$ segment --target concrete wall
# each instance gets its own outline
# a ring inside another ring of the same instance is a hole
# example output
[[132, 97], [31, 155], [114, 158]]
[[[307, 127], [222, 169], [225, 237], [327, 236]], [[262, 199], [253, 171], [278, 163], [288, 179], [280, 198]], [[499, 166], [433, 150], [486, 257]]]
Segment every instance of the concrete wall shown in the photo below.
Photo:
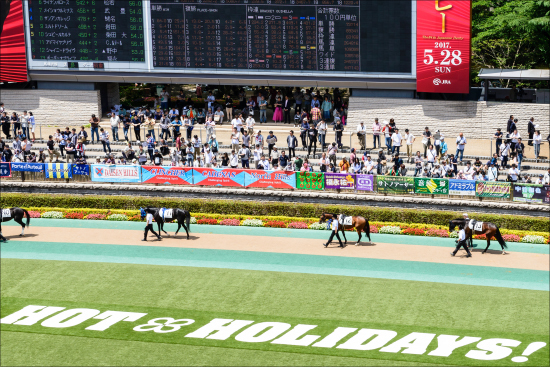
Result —
[[491, 138], [499, 126], [505, 131], [510, 114], [519, 120], [518, 129], [522, 137], [527, 138], [527, 125], [529, 118], [534, 117], [545, 140], [549, 133], [550, 117], [548, 104], [486, 102], [464, 101], [443, 101], [411, 99], [398, 99], [355, 97], [350, 97], [348, 122], [354, 127], [361, 121], [366, 122], [368, 129], [377, 116], [380, 122], [394, 118], [397, 126], [403, 131], [407, 127], [415, 136], [424, 131], [425, 126], [429, 126], [432, 133], [438, 128], [443, 134], [455, 138], [461, 131], [469, 138]]
[[101, 116], [101, 108], [100, 95], [99, 91], [93, 90], [61, 90], [39, 89], [9, 90], [0, 90], [0, 101], [4, 103], [4, 107], [8, 113], [14, 112], [21, 113], [25, 110], [33, 112], [37, 124], [52, 125], [62, 126], [66, 125], [75, 127], [83, 124], [87, 124], [92, 114], [97, 116]]

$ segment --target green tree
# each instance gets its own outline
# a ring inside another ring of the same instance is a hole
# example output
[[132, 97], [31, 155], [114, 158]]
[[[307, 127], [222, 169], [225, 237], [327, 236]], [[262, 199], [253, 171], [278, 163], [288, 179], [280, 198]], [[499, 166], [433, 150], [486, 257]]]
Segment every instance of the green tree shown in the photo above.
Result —
[[[547, 68], [550, 63], [550, 0], [474, 0], [472, 6], [472, 68], [474, 82], [479, 82], [477, 74], [481, 68], [527, 69], [532, 68]], [[510, 81], [501, 81], [506, 88]]]

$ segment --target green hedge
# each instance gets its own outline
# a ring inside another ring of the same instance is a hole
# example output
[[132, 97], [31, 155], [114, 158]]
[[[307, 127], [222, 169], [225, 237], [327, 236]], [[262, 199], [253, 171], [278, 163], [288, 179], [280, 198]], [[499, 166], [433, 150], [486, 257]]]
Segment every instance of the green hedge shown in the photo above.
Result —
[[[433, 224], [447, 226], [450, 220], [462, 216], [461, 212], [403, 209], [357, 206], [293, 203], [256, 202], [232, 200], [188, 199], [126, 196], [103, 196], [38, 194], [34, 195], [5, 193], [0, 195], [0, 207], [46, 207], [111, 209], [134, 210], [147, 206], [164, 207], [180, 207], [195, 213], [206, 213], [263, 216], [279, 216], [309, 218], [319, 217], [323, 212], [336, 213], [343, 213], [363, 216], [370, 221]], [[537, 217], [490, 214], [476, 214], [472, 216], [478, 220], [492, 222], [503, 228], [511, 230], [523, 230], [543, 232], [550, 232], [550, 219], [543, 217]]]

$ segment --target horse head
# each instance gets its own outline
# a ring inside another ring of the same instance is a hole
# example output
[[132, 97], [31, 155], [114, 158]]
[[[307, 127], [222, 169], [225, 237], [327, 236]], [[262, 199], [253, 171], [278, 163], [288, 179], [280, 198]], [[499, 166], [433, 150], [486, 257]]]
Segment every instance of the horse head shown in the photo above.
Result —
[[325, 222], [327, 218], [326, 219], [327, 214], [325, 213], [323, 213], [320, 218], [319, 223], [320, 224]]

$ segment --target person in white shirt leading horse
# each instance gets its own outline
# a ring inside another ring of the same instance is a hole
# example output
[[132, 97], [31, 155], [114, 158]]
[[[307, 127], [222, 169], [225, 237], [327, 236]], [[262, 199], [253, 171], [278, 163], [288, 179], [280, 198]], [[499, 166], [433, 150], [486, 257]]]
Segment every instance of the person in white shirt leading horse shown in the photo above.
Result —
[[[147, 236], [149, 231], [150, 231], [156, 236], [158, 240], [162, 239], [160, 235], [154, 231], [153, 226], [153, 215], [151, 212], [147, 212], [146, 215], [146, 226], [144, 232], [144, 237], [141, 241], [147, 241]], [[141, 210], [142, 212], [142, 217], [145, 212], [142, 208]]]
[[343, 248], [344, 246], [342, 242], [338, 233], [338, 228], [339, 224], [338, 222], [338, 218], [333, 218], [330, 224], [332, 232], [328, 240], [324, 245], [325, 249], [331, 243], [335, 235], [338, 240], [339, 242], [339, 247]]
[[451, 252], [451, 256], [455, 256], [459, 249], [462, 247], [466, 250], [467, 254], [466, 258], [467, 257], [472, 257], [472, 255], [468, 248], [466, 240], [466, 237], [464, 229], [464, 225], [460, 224], [459, 227], [459, 233], [457, 241], [458, 244], [453, 252]]

